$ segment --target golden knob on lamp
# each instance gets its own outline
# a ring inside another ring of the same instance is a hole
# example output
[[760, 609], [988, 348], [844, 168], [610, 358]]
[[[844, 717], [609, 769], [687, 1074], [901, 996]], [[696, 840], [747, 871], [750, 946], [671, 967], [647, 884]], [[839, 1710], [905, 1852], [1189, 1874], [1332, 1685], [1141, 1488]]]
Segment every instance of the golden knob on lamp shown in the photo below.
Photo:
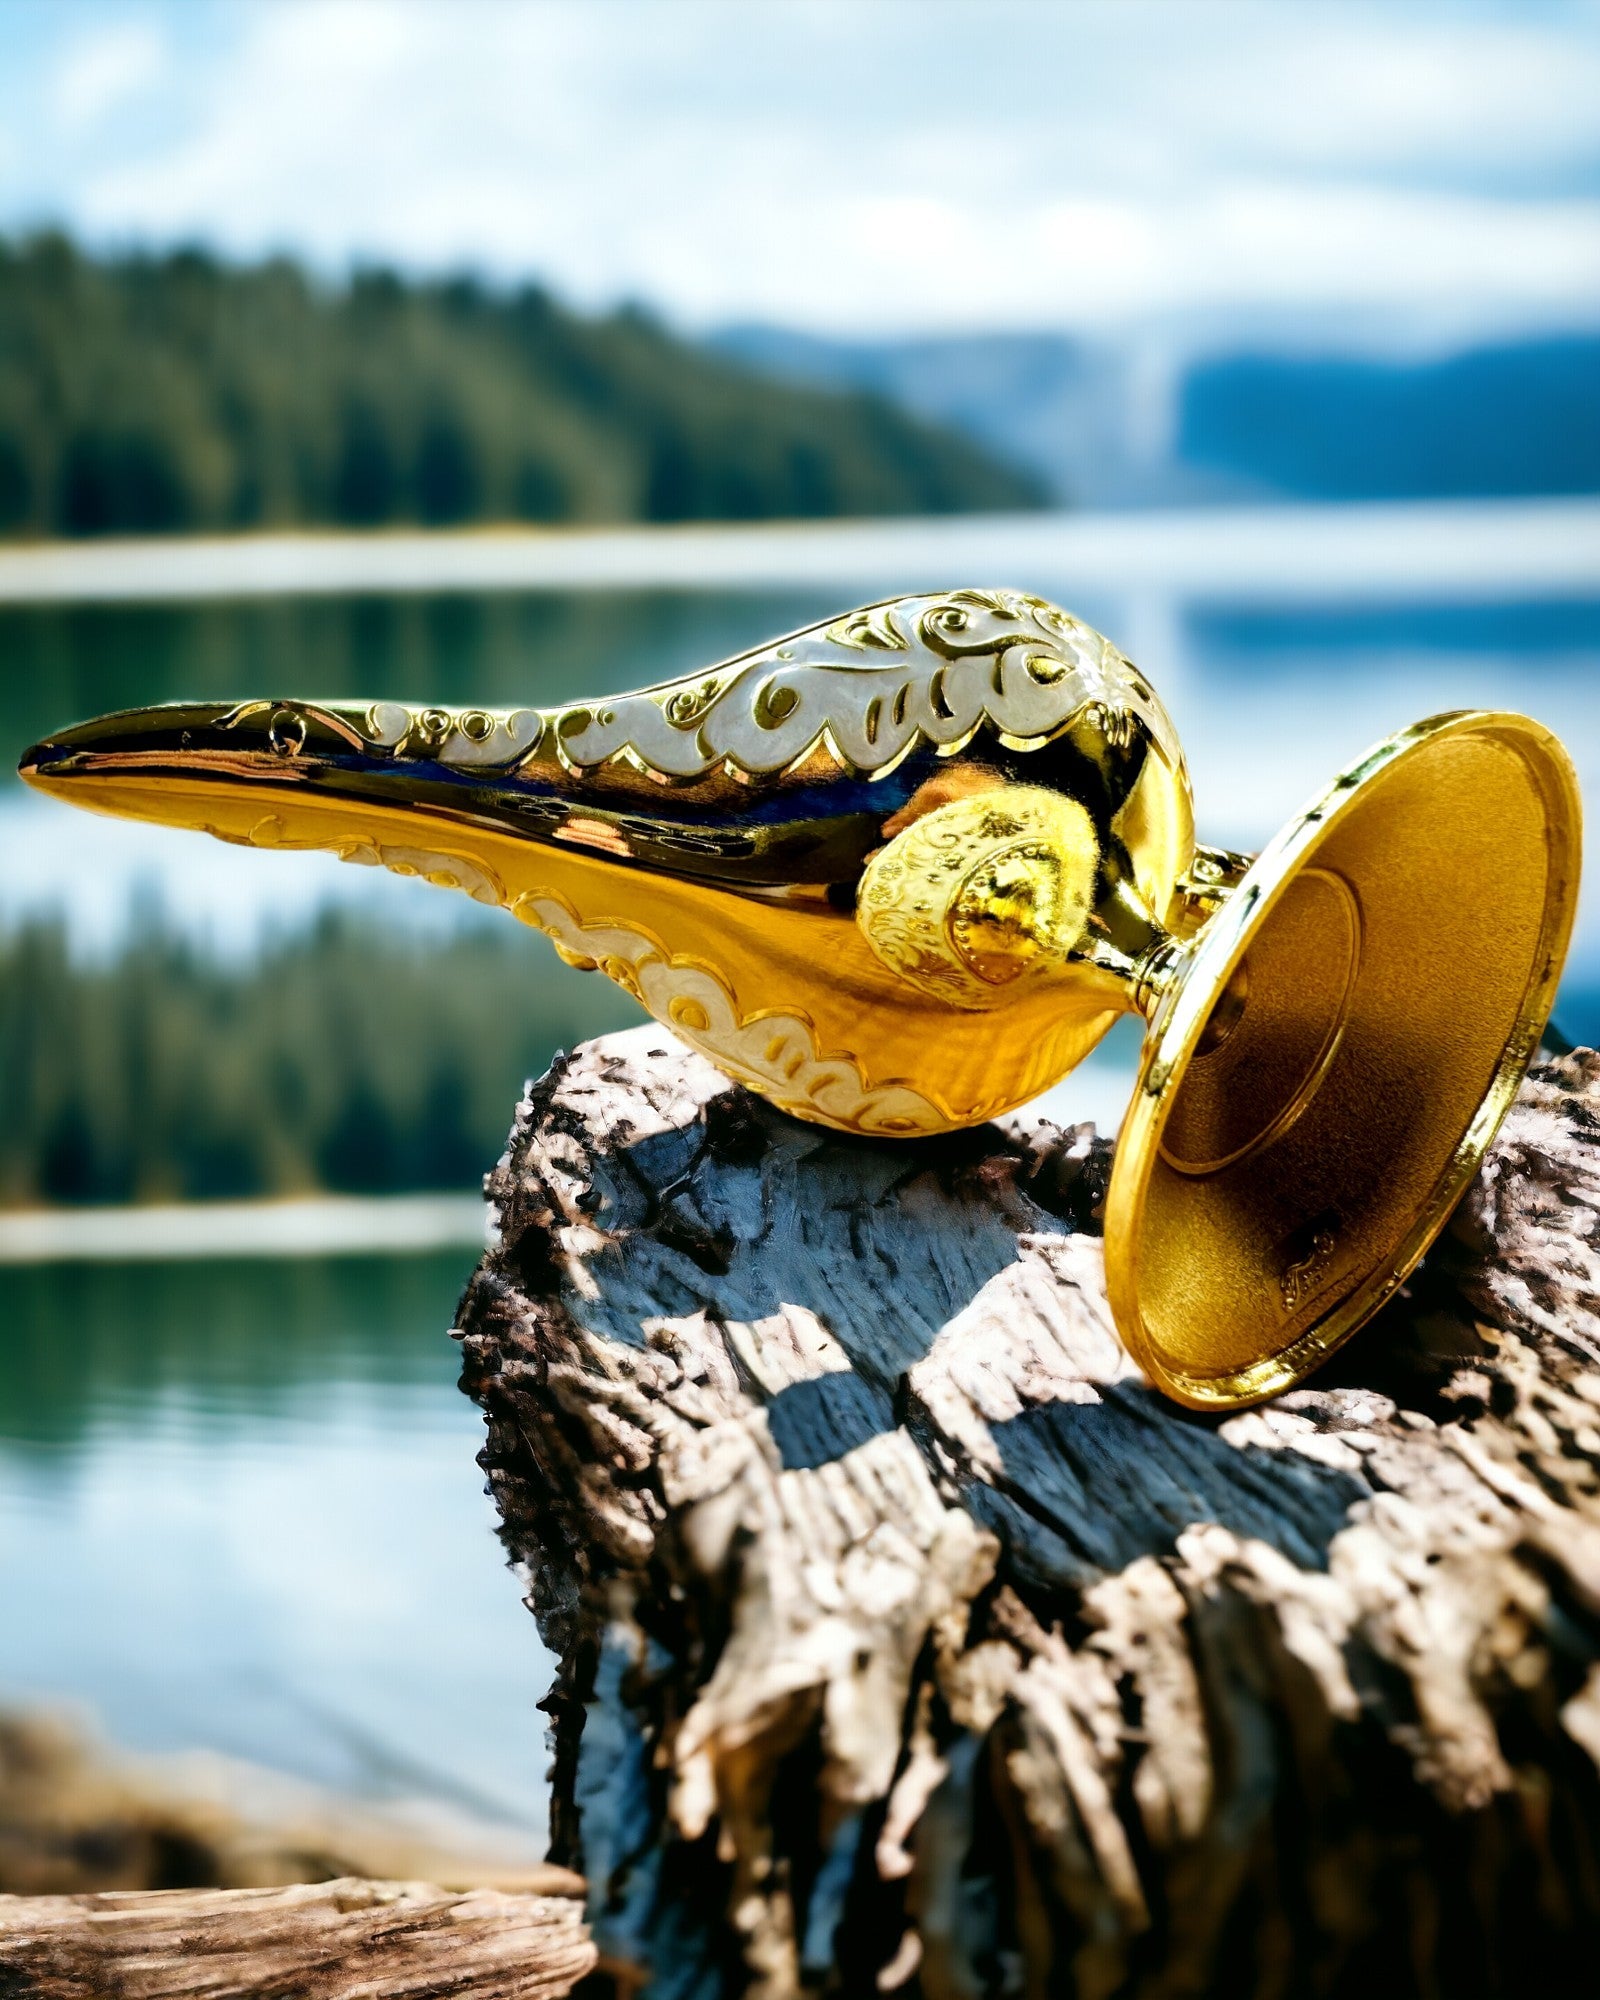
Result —
[[1040, 787], [1006, 784], [997, 774], [975, 767], [966, 796], [915, 811], [916, 802], [884, 823], [887, 844], [867, 860], [856, 896], [856, 920], [877, 958], [911, 985], [956, 1008], [981, 1009], [1002, 1003], [1015, 982], [1064, 973], [1080, 953], [1093, 906], [1101, 856], [1092, 818], [1080, 801]]
[[1069, 1073], [1122, 1012], [1145, 1016], [1145, 1054], [1115, 1163], [1106, 1216], [1108, 1285], [1119, 1328], [1154, 1380], [1185, 1401], [1213, 1407], [1257, 1399], [1301, 1378], [1401, 1282], [1474, 1172], [1543, 1029], [1570, 928], [1578, 868], [1578, 800], [1570, 762], [1550, 733], [1522, 717], [1470, 712], [1417, 724], [1344, 773], [1254, 861], [1195, 846], [1189, 783], [1174, 729], [1147, 679], [1081, 620], [1023, 592], [967, 590], [902, 598], [833, 619], [682, 680], [597, 702], [505, 711], [287, 700], [145, 709], [64, 730], [23, 760], [29, 782], [94, 809], [192, 827], [259, 848], [320, 848], [459, 888], [546, 931], [568, 961], [603, 971], [729, 1073], [791, 1113], [872, 1138], [909, 1138], [974, 1123], [1024, 1103]]

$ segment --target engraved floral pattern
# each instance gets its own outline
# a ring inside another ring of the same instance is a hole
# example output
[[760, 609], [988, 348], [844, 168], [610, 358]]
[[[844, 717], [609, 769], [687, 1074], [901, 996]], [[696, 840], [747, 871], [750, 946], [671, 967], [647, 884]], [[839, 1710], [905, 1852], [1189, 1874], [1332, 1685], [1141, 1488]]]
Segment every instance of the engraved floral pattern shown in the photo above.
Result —
[[562, 763], [572, 770], [593, 769], [621, 757], [669, 783], [689, 781], [718, 769], [749, 780], [777, 774], [819, 750], [855, 774], [880, 777], [921, 744], [952, 755], [986, 725], [1011, 747], [1030, 748], [1051, 739], [1093, 704], [1117, 741], [1130, 737], [1135, 719], [1142, 722], [1176, 767], [1181, 757], [1172, 725], [1146, 682], [1103, 637], [1056, 607], [1023, 593], [973, 590], [896, 600], [802, 632], [728, 664], [720, 673], [619, 697], [604, 717], [566, 712], [553, 720]]
[[365, 866], [381, 866], [397, 874], [421, 878], [432, 885], [460, 890], [481, 904], [503, 908], [509, 901], [505, 887], [496, 873], [485, 864], [460, 854], [377, 840], [358, 832], [339, 837], [292, 837], [282, 817], [268, 814], [243, 833], [201, 823], [196, 829], [233, 845], [271, 850], [329, 852], [342, 861]]
[[814, 1026], [804, 1015], [775, 1012], [744, 1018], [728, 985], [706, 965], [673, 957], [662, 943], [641, 929], [618, 924], [584, 925], [566, 900], [548, 893], [520, 895], [511, 907], [517, 918], [547, 933], [566, 962], [601, 971], [626, 988], [655, 1017], [745, 1085], [792, 1114], [842, 1129], [879, 1136], [903, 1136], [949, 1129], [950, 1115], [906, 1083], [870, 1084], [852, 1058], [819, 1054]]
[[721, 772], [754, 784], [822, 755], [853, 775], [881, 778], [922, 745], [953, 756], [986, 727], [1012, 749], [1036, 748], [1087, 715], [1107, 743], [1124, 748], [1142, 723], [1175, 770], [1183, 768], [1176, 733], [1147, 681], [1107, 640], [1060, 607], [1024, 593], [996, 589], [907, 597], [852, 612], [685, 679], [591, 703], [546, 710], [420, 707], [385, 700], [364, 708], [296, 703], [244, 705], [228, 721], [257, 723], [273, 708], [362, 750], [510, 774], [539, 760], [578, 776], [620, 762], [669, 785]]

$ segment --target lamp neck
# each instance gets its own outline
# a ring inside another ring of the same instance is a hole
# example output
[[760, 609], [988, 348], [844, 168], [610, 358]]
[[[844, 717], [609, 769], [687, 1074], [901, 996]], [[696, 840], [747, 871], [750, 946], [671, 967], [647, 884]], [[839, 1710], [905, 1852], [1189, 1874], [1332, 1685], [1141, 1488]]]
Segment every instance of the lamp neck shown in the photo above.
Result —
[[1250, 865], [1250, 857], [1217, 848], [1197, 848], [1191, 866], [1178, 881], [1166, 924], [1157, 921], [1132, 886], [1121, 882], [1096, 908], [1093, 936], [1083, 954], [1084, 961], [1109, 977], [1126, 1007], [1151, 1021], [1174, 986], [1196, 940], [1236, 888]]

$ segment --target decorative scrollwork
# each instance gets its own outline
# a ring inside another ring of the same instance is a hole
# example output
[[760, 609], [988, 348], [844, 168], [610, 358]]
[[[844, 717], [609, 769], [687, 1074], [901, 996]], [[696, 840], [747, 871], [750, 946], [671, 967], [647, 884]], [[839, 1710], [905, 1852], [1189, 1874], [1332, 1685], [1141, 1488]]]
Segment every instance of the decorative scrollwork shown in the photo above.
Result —
[[402, 876], [418, 877], [435, 886], [457, 889], [483, 905], [505, 907], [509, 900], [503, 881], [486, 864], [461, 854], [374, 839], [358, 832], [336, 838], [291, 836], [284, 820], [276, 814], [265, 816], [242, 833], [206, 823], [196, 829], [231, 844], [269, 850], [328, 852], [341, 861], [364, 866], [380, 866]]
[[425, 757], [456, 766], [504, 766], [514, 762], [536, 745], [547, 727], [547, 715], [531, 707], [499, 712], [477, 707], [458, 712], [437, 706], [415, 708], [392, 700], [372, 704], [363, 717], [369, 742], [399, 757]]
[[1057, 607], [1020, 592], [965, 589], [945, 595], [894, 600], [791, 636], [704, 676], [616, 698], [602, 716], [587, 708], [558, 711], [549, 719], [562, 766], [580, 773], [622, 760], [665, 783], [684, 783], [717, 771], [752, 781], [784, 772], [820, 752], [854, 775], [882, 777], [920, 744], [954, 755], [987, 726], [1009, 747], [1029, 749], [1051, 739], [1097, 703], [1121, 742], [1142, 722], [1176, 770], [1182, 767], [1175, 731], [1148, 684], [1105, 639]]
[[836, 620], [826, 628], [826, 636], [835, 643], [858, 650], [903, 651], [908, 650], [908, 642], [895, 621], [893, 605], [885, 604], [856, 611]]
[[1336, 1244], [1336, 1232], [1330, 1228], [1322, 1228], [1315, 1233], [1309, 1250], [1300, 1258], [1289, 1263], [1281, 1276], [1279, 1289], [1283, 1307], [1286, 1312], [1292, 1311], [1309, 1296], [1315, 1286], [1331, 1265]]
[[1006, 624], [1022, 624], [1027, 609], [1041, 601], [1025, 598], [1013, 593], [997, 591], [959, 590], [929, 605], [919, 616], [916, 627], [920, 638], [930, 649], [950, 659], [996, 650], [992, 631], [987, 627], [974, 628], [974, 614], [987, 614]]
[[[299, 754], [313, 727], [356, 750], [367, 749], [370, 739], [348, 712], [330, 705], [307, 702], [259, 699], [242, 702], [218, 718], [216, 726], [222, 731], [266, 722], [268, 745], [278, 754]], [[294, 740], [295, 752], [287, 753], [279, 745]]]
[[896, 1137], [947, 1130], [954, 1121], [948, 1112], [905, 1082], [870, 1084], [853, 1058], [820, 1054], [814, 1024], [803, 1015], [778, 1011], [743, 1016], [727, 982], [707, 964], [675, 956], [645, 929], [618, 923], [585, 925], [565, 899], [548, 892], [520, 895], [510, 907], [519, 919], [547, 933], [567, 963], [602, 972], [627, 990], [655, 1017], [745, 1085], [795, 1115], [857, 1133]]
[[961, 590], [945, 594], [902, 598], [845, 615], [688, 678], [595, 703], [498, 711], [378, 702], [364, 708], [298, 703], [246, 703], [223, 726], [272, 718], [273, 746], [285, 760], [348, 748], [458, 768], [531, 772], [540, 766], [582, 777], [615, 763], [670, 786], [721, 773], [753, 784], [803, 766], [819, 754], [854, 777], [882, 778], [919, 746], [952, 756], [987, 728], [1007, 747], [1031, 750], [1090, 714], [1111, 747], [1125, 747], [1140, 724], [1181, 772], [1177, 735], [1146, 680], [1099, 634], [1046, 600], [1007, 590]]
[[715, 675], [704, 678], [697, 685], [677, 687], [664, 702], [664, 713], [675, 728], [687, 730], [694, 727], [709, 710], [722, 692], [722, 682]]

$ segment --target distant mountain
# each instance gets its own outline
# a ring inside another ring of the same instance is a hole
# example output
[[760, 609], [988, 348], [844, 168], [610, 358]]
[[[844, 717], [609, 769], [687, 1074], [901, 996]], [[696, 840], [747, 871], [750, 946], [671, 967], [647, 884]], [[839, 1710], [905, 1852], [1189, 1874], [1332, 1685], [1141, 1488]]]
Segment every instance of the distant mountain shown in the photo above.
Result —
[[1325, 499], [1394, 498], [1576, 493], [1600, 490], [1600, 336], [1572, 336], [1484, 348], [1428, 362], [1243, 354], [1201, 362], [1188, 373], [1183, 385], [1176, 444], [1182, 462], [1250, 480], [1282, 494]]
[[1380, 360], [1294, 350], [1189, 353], [1161, 331], [1138, 333], [1117, 344], [1047, 335], [964, 336], [875, 343], [830, 342], [777, 329], [743, 326], [717, 336], [716, 348], [797, 383], [868, 387], [929, 420], [949, 425], [1044, 479], [1058, 502], [1102, 506], [1203, 504], [1215, 500], [1284, 497], [1331, 500], [1600, 490], [1600, 336], [1584, 335], [1487, 345], [1443, 358]]
[[671, 334], [636, 310], [593, 319], [571, 313], [534, 285], [500, 294], [469, 280], [415, 284], [379, 271], [327, 287], [285, 260], [238, 268], [193, 251], [157, 257], [91, 258], [57, 235], [0, 247], [0, 534], [72, 536], [309, 524], [457, 523], [488, 520], [703, 520], [937, 513], [1029, 507], [1042, 501], [1042, 482], [983, 447], [850, 382], [824, 389], [772, 380]]
[[1104, 502], [1121, 491], [1120, 466], [1127, 455], [1119, 360], [1083, 344], [1055, 335], [1003, 335], [874, 342], [837, 342], [767, 326], [741, 326], [717, 334], [711, 346], [777, 378], [814, 386], [866, 388], [931, 421], [956, 429], [1044, 479], [1056, 502]]

